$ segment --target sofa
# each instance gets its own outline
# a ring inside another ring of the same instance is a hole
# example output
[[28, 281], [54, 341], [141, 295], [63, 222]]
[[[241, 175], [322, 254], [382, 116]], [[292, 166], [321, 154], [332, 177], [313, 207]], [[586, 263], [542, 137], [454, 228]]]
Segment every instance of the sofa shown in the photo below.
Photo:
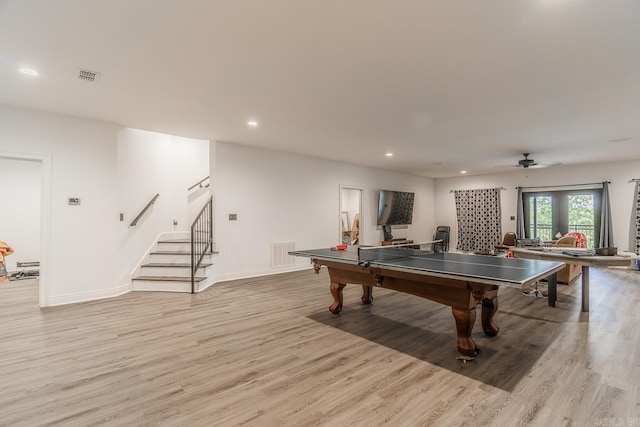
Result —
[[[557, 283], [569, 284], [570, 282], [581, 274], [581, 265], [575, 264], [567, 263], [565, 267], [557, 273]], [[576, 248], [577, 246], [578, 238], [574, 235], [565, 235], [560, 238], [554, 245], [554, 247], [559, 247]]]

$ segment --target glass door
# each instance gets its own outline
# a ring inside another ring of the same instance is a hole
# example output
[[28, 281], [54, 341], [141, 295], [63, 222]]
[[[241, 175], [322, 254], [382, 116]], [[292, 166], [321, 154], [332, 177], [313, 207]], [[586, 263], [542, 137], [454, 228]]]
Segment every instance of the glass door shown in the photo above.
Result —
[[532, 194], [530, 198], [528, 198], [529, 204], [529, 208], [524, 212], [527, 212], [529, 219], [527, 229], [528, 233], [526, 237], [534, 238], [538, 238], [543, 241], [553, 240], [554, 231], [553, 208], [553, 197], [549, 195], [544, 195], [540, 194], [536, 195]]
[[579, 232], [585, 235], [587, 240], [587, 247], [592, 248], [597, 247], [596, 236], [596, 228], [598, 231], [599, 238], [600, 209], [596, 209], [596, 205], [599, 205], [599, 198], [594, 194], [568, 194], [567, 213], [568, 219], [567, 228], [568, 232]]
[[543, 241], [552, 241], [569, 232], [578, 232], [584, 234], [587, 240], [587, 248], [593, 248], [598, 246], [601, 198], [601, 189], [589, 189], [587, 190], [579, 190], [525, 193], [523, 197], [525, 217], [525, 229], [526, 237], [533, 238], [538, 238]]

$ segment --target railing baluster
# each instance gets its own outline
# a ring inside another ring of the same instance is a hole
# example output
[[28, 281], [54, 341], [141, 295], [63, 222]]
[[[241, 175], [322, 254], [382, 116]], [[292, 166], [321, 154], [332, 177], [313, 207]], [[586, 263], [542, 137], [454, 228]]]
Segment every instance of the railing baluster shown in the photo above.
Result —
[[208, 201], [201, 210], [191, 226], [191, 271], [191, 293], [195, 293], [195, 275], [207, 251], [212, 248], [213, 238], [213, 224], [212, 209], [213, 197], [210, 197]]
[[[595, 243], [595, 227], [590, 224], [571, 224], [567, 227], [569, 232], [579, 232], [585, 235], [587, 239], [587, 246], [592, 247]], [[539, 224], [533, 225], [532, 223], [532, 230], [533, 237], [539, 238], [544, 241], [545, 240], [554, 240], [556, 236], [552, 236], [552, 224]]]

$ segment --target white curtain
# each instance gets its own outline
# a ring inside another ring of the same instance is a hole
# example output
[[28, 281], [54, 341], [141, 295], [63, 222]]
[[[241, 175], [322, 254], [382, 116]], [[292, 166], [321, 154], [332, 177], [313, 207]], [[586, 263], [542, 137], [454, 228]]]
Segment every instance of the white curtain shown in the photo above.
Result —
[[455, 191], [455, 197], [458, 228], [458, 234], [457, 249], [463, 251], [482, 251], [493, 250], [496, 246], [501, 244], [502, 239], [501, 220], [500, 188], [493, 189], [467, 190]]
[[602, 202], [601, 217], [600, 232], [599, 243], [600, 247], [615, 247], [613, 239], [613, 235], [611, 211], [611, 206], [609, 194], [609, 182], [603, 182], [602, 195]]

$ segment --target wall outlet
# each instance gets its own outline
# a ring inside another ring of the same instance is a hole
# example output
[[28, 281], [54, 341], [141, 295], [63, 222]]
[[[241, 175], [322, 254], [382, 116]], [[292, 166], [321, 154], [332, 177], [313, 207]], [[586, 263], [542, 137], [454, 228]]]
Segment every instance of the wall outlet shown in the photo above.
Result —
[[510, 220], [512, 220], [512, 221], [516, 219], [516, 217], [514, 216], [510, 216]]
[[68, 200], [68, 205], [80, 205], [80, 198], [74, 197], [69, 197]]
[[120, 213], [119, 216], [120, 221], [124, 221], [124, 214], [122, 213]]
[[229, 221], [236, 221], [237, 219], [237, 214], [233, 213], [235, 214], [229, 214]]

